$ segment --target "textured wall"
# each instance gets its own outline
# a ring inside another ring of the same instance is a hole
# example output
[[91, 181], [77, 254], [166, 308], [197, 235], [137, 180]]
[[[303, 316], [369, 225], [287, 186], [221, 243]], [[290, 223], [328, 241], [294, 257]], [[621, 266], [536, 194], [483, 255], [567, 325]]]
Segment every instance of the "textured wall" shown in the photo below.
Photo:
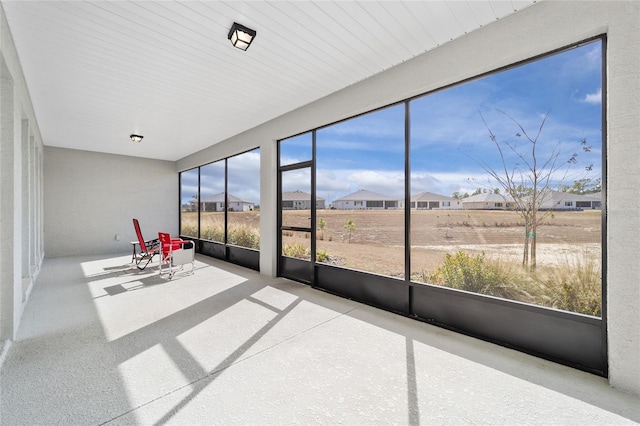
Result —
[[33, 284], [38, 275], [43, 256], [43, 247], [39, 239], [42, 229], [42, 221], [39, 215], [42, 202], [41, 193], [37, 191], [40, 187], [42, 176], [42, 167], [38, 159], [42, 149], [42, 143], [37, 122], [27, 87], [25, 83], [18, 55], [1, 4], [0, 5], [0, 239], [3, 243], [0, 247], [0, 361], [2, 357], [2, 341], [13, 339], [17, 331], [23, 309]]
[[[89, 254], [127, 253], [131, 251], [130, 241], [137, 240], [131, 218], [138, 217], [145, 239], [157, 238], [157, 232], [162, 231], [177, 235], [178, 229], [178, 176], [173, 162], [49, 147], [45, 147], [44, 158], [44, 218], [45, 257], [54, 257]], [[120, 242], [115, 239], [116, 233], [120, 235]]]
[[[640, 104], [640, 8], [639, 2], [630, 2], [620, 6], [621, 15], [609, 19], [607, 126], [608, 169], [607, 188], [608, 218], [607, 249], [608, 275], [607, 308], [609, 348], [610, 384], [640, 395], [640, 261], [638, 257], [640, 253]], [[608, 16], [603, 9], [602, 15]]]

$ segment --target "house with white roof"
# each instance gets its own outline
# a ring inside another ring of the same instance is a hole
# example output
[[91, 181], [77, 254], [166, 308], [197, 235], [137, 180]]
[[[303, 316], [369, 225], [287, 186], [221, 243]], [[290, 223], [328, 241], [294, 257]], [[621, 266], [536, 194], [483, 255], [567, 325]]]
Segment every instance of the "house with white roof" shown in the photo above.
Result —
[[461, 200], [463, 209], [472, 210], [504, 210], [514, 208], [513, 202], [507, 197], [505, 195], [492, 193], [480, 193], [463, 199]]
[[585, 195], [566, 192], [550, 191], [546, 196], [540, 206], [540, 209], [547, 210], [584, 210], [601, 209], [602, 200], [601, 202], [602, 193], [601, 192], [594, 194], [585, 194]]
[[426, 210], [439, 210], [462, 209], [462, 200], [439, 194], [428, 192], [422, 192], [411, 197], [411, 209]]
[[346, 210], [365, 210], [369, 209], [380, 210], [402, 208], [404, 203], [402, 201], [392, 197], [364, 189], [361, 189], [357, 191], [335, 200], [334, 199], [333, 206], [335, 209]]
[[[549, 190], [540, 194], [541, 200], [539, 207], [540, 210], [568, 210], [601, 209], [601, 193], [584, 195]], [[516, 204], [511, 197], [506, 196], [502, 194], [488, 193], [481, 193], [462, 199], [462, 203], [463, 209], [488, 210], [504, 210], [517, 208]]]
[[[311, 194], [300, 190], [282, 192], [282, 208], [285, 210], [311, 210]], [[325, 209], [325, 199], [321, 197], [316, 196], [316, 209]]]
[[[225, 203], [228, 201], [229, 211], [253, 211], [255, 207], [253, 202], [243, 200], [231, 194], [227, 194], [227, 200], [225, 200], [225, 192], [220, 192], [220, 193], [205, 197], [202, 198], [200, 202], [202, 212], [217, 212], [225, 210]], [[195, 204], [195, 199], [191, 202]]]

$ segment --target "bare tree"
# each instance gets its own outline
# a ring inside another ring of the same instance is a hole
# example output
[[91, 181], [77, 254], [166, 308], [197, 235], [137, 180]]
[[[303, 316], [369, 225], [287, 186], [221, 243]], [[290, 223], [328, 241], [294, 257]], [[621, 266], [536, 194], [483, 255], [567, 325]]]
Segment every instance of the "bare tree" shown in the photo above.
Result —
[[[545, 114], [535, 134], [531, 136], [520, 123], [504, 111], [498, 110], [515, 124], [519, 130], [515, 136], [526, 141], [524, 148], [514, 143], [499, 140], [487, 123], [481, 112], [480, 115], [483, 122], [489, 133], [490, 138], [497, 148], [501, 162], [501, 169], [495, 169], [483, 161], [479, 161], [480, 165], [503, 190], [501, 194], [504, 199], [506, 206], [518, 212], [525, 222], [525, 233], [522, 263], [525, 267], [536, 268], [536, 232], [545, 219], [552, 213], [551, 209], [542, 209], [543, 204], [552, 198], [554, 191], [552, 186], [561, 184], [567, 178], [569, 170], [568, 164], [576, 164], [578, 153], [573, 153], [565, 162], [561, 158], [560, 142], [555, 145], [550, 154], [546, 154], [540, 159], [539, 139], [549, 114]], [[584, 138], [581, 142], [582, 150], [587, 152], [591, 149]], [[512, 166], [509, 159], [511, 153], [518, 159]], [[592, 166], [588, 166], [586, 170], [591, 170]]]

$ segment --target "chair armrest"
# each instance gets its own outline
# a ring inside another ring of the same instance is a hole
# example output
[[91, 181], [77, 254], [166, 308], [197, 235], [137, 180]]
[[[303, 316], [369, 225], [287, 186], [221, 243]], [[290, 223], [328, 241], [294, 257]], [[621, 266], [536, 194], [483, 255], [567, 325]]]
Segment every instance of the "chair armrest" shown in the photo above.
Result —
[[172, 250], [177, 250], [185, 248], [186, 245], [190, 245], [191, 247], [195, 247], [193, 241], [189, 240], [183, 240], [180, 238], [171, 238], [170, 243], [166, 245]]
[[184, 247], [188, 245], [193, 246], [194, 246], [194, 242], [190, 240], [175, 239], [177, 240], [172, 240], [172, 243], [176, 243], [182, 246], [182, 248], [186, 248]]
[[192, 243], [192, 241], [190, 240], [184, 240], [180, 238], [172, 238], [171, 241], [172, 244], [181, 244]]

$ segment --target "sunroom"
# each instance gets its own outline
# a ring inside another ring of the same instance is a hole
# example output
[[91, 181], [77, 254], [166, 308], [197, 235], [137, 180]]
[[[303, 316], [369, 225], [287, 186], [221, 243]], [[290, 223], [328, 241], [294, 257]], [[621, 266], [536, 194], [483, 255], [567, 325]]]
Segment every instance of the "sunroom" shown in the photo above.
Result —
[[[0, 171], [2, 178], [0, 204], [0, 332], [3, 366], [3, 402], [10, 393], [9, 371], [29, 339], [21, 335], [23, 314], [40, 301], [39, 287], [51, 265], [64, 259], [83, 268], [95, 261], [105, 262], [105, 274], [131, 252], [135, 234], [130, 219], [138, 218], [147, 237], [163, 231], [194, 241], [201, 267], [212, 263], [271, 284], [366, 306], [367, 314], [459, 334], [469, 341], [509, 350], [605, 381], [614, 389], [640, 396], [640, 286], [639, 192], [640, 76], [640, 5], [633, 2], [540, 1], [328, 2], [0, 2]], [[413, 196], [424, 192], [456, 201], [485, 194], [498, 208], [411, 208]], [[334, 209], [331, 202], [364, 189], [397, 200], [395, 209]], [[587, 200], [598, 208], [548, 208], [544, 194], [565, 192], [568, 200]], [[235, 50], [229, 30], [235, 21], [256, 31], [249, 48]], [[176, 390], [130, 397], [124, 404], [133, 411]], [[288, 195], [297, 191], [309, 197], [301, 208], [290, 208]], [[103, 295], [123, 298], [129, 287], [118, 281]], [[416, 424], [429, 419], [409, 412], [406, 423]], [[618, 413], [637, 423], [640, 414], [632, 410]], [[159, 354], [175, 361], [190, 351]], [[279, 322], [293, 311], [274, 309]], [[273, 423], [297, 422], [294, 418], [275, 417]], [[264, 305], [266, 301], [249, 296], [242, 300]], [[81, 325], [70, 314], [68, 328]], [[252, 208], [227, 208], [237, 201]], [[204, 208], [214, 201], [223, 208]], [[365, 416], [345, 419], [367, 422]]]

